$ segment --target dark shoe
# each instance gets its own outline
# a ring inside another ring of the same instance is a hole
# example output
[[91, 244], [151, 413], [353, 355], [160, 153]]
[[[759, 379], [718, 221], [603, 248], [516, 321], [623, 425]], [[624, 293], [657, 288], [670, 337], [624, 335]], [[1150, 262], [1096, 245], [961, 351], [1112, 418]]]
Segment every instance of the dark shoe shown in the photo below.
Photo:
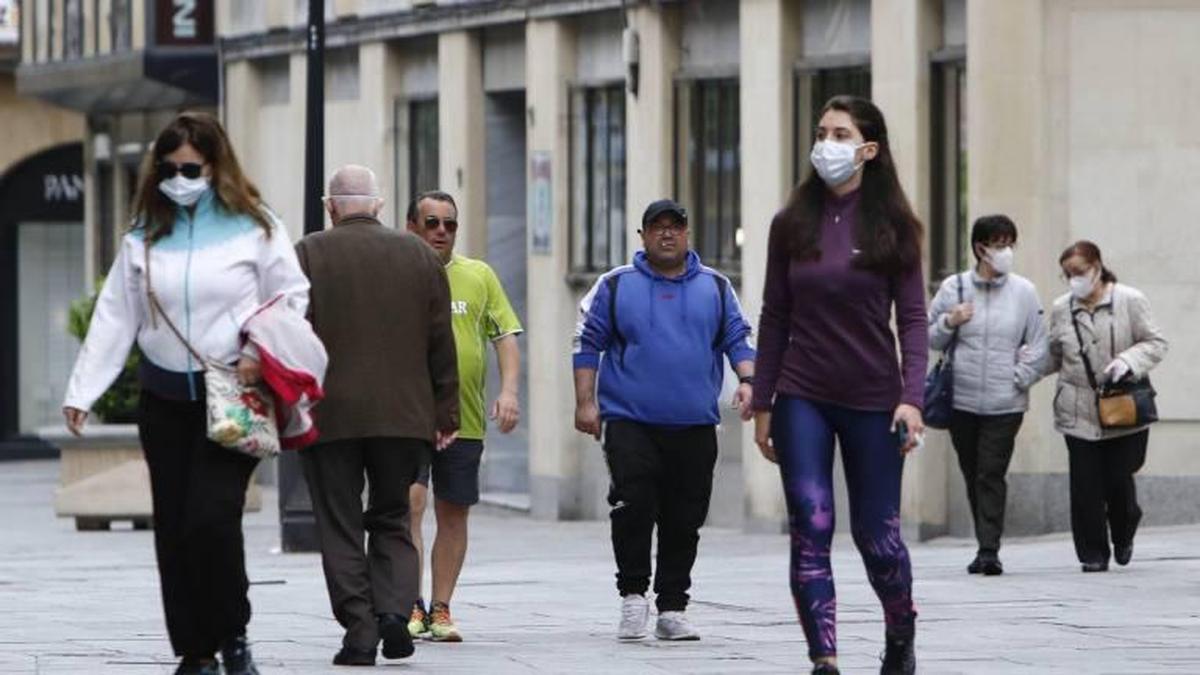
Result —
[[1086, 562], [1082, 563], [1081, 568], [1084, 573], [1092, 573], [1107, 572], [1109, 568], [1109, 565], [1107, 561], [1102, 561], [1098, 562]]
[[967, 567], [968, 574], [974, 575], [982, 573], [983, 566], [983, 562], [980, 556], [978, 554], [971, 563]]
[[374, 666], [376, 662], [376, 649], [362, 650], [344, 646], [335, 656], [333, 660], [333, 665], [344, 666]]
[[911, 635], [906, 636], [888, 635], [886, 639], [886, 647], [880, 672], [881, 675], [914, 675], [916, 671], [916, 663], [913, 639]]
[[839, 669], [834, 665], [827, 663], [821, 663], [815, 665], [812, 671], [811, 670], [812, 675], [840, 675]]
[[408, 626], [408, 621], [399, 614], [381, 614], [379, 618], [379, 631], [382, 638], [382, 656], [387, 659], [401, 659], [411, 657], [415, 650], [413, 639]]
[[181, 661], [175, 672], [175, 675], [221, 675], [221, 665], [213, 658], [197, 659], [185, 657]]
[[243, 635], [232, 639], [225, 642], [221, 649], [221, 659], [225, 675], [259, 675], [250, 650], [247, 638]]
[[985, 558], [982, 562], [982, 574], [986, 576], [997, 576], [1003, 574], [1003, 566], [998, 557], [991, 557], [989, 558]]
[[1133, 552], [1133, 544], [1131, 543], [1126, 546], [1116, 547], [1114, 551], [1114, 559], [1117, 564], [1121, 566], [1125, 566], [1129, 564], [1132, 558]]

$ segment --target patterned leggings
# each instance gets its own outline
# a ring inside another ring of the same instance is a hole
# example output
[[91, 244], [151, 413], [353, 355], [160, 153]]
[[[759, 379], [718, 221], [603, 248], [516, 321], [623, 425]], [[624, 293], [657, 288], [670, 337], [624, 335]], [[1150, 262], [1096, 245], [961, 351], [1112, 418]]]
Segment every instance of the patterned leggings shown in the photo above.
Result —
[[837, 655], [836, 597], [829, 555], [834, 529], [832, 470], [835, 437], [840, 441], [850, 503], [851, 531], [872, 585], [883, 606], [888, 632], [895, 634], [912, 634], [917, 614], [912, 599], [912, 577], [909, 555], [900, 535], [899, 501], [903, 458], [890, 431], [891, 413], [860, 411], [780, 395], [774, 405], [772, 436], [780, 465], [790, 521], [791, 547], [790, 579], [793, 596], [812, 659]]

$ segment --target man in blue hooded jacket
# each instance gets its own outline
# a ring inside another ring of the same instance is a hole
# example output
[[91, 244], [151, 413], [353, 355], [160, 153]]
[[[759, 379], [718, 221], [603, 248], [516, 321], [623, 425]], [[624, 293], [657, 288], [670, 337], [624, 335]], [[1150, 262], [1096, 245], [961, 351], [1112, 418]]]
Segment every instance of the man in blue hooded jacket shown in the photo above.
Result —
[[724, 355], [741, 380], [733, 402], [748, 420], [755, 352], [748, 341], [751, 330], [728, 279], [702, 264], [697, 254], [689, 250], [687, 212], [671, 199], [650, 203], [642, 218], [643, 251], [636, 253], [633, 263], [606, 272], [582, 299], [574, 349], [577, 430], [603, 439], [611, 480], [609, 498], [618, 591], [624, 599], [618, 637], [629, 641], [647, 636], [653, 528], [658, 527], [658, 563], [654, 586], [659, 616], [654, 635], [663, 640], [699, 640], [685, 613], [701, 526], [707, 517], [717, 450], [718, 401], [724, 377]]

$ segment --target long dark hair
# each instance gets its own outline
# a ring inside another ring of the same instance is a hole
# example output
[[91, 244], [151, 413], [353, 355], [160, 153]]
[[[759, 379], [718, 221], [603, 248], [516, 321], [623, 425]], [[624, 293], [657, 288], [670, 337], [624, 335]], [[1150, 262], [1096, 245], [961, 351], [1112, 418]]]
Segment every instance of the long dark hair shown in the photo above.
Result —
[[1117, 283], [1118, 277], [1104, 264], [1100, 248], [1093, 242], [1086, 240], [1080, 240], [1069, 246], [1060, 255], [1059, 262], [1060, 266], [1072, 257], [1079, 256], [1092, 265], [1098, 265], [1101, 270], [1101, 281], [1105, 283]]
[[[860, 252], [853, 263], [857, 267], [891, 275], [920, 265], [923, 226], [914, 213], [899, 182], [891, 152], [886, 125], [882, 112], [869, 100], [852, 96], [837, 96], [826, 102], [817, 119], [832, 110], [848, 113], [866, 141], [878, 143], [877, 156], [865, 164], [860, 192], [859, 209], [855, 239]], [[831, 193], [823, 181], [810, 166], [804, 179], [794, 188], [781, 216], [788, 232], [793, 256], [801, 260], [816, 260], [820, 258], [820, 226], [825, 204]]]
[[180, 114], [159, 133], [150, 152], [146, 154], [140, 170], [139, 187], [131, 209], [134, 226], [145, 228], [148, 241], [152, 242], [171, 234], [176, 217], [176, 205], [158, 190], [159, 178], [157, 168], [159, 162], [186, 143], [192, 145], [205, 159], [212, 169], [211, 183], [216, 201], [226, 212], [250, 216], [270, 237], [272, 222], [256, 186], [248, 180], [242, 171], [226, 132], [214, 116], [201, 112], [185, 112]]

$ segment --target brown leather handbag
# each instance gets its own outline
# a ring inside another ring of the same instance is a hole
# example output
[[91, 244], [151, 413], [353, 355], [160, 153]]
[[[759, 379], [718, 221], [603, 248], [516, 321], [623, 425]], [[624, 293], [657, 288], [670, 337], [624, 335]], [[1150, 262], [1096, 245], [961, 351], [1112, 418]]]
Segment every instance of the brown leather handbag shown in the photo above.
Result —
[[[1096, 394], [1099, 421], [1102, 429], [1125, 429], [1142, 427], [1159, 421], [1155, 398], [1156, 394], [1148, 376], [1137, 380], [1127, 377], [1120, 382], [1099, 384], [1085, 348], [1078, 323], [1072, 311], [1072, 321], [1079, 344], [1080, 353], [1090, 385]], [[1115, 333], [1110, 339], [1110, 345], [1115, 345]]]

